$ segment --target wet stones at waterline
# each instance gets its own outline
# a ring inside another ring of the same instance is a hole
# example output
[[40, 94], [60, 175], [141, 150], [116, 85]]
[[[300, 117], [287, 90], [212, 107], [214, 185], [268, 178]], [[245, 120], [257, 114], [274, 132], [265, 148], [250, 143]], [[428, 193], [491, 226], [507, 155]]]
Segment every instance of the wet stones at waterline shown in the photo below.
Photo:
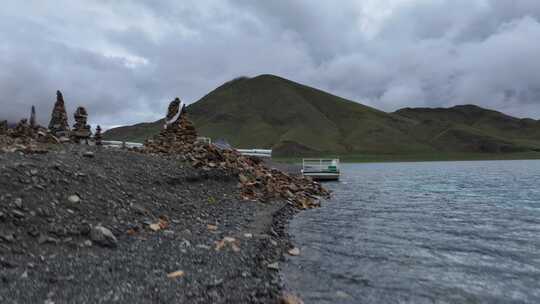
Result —
[[88, 140], [92, 137], [91, 127], [87, 123], [88, 113], [84, 107], [78, 107], [74, 114], [74, 118], [76, 122], [73, 127], [71, 134], [71, 139], [76, 143], [80, 143], [81, 140], [88, 144]]
[[49, 125], [49, 129], [55, 137], [68, 137], [70, 131], [68, 123], [68, 118], [63, 97], [62, 93], [59, 91], [57, 91], [57, 99], [53, 109], [51, 119]]

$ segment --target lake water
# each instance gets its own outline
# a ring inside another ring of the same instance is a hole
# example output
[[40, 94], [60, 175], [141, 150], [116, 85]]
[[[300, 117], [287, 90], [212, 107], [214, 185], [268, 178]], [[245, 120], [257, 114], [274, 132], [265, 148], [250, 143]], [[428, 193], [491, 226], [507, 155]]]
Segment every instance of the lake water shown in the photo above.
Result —
[[472, 162], [381, 163], [377, 164], [345, 164], [342, 168], [342, 181], [325, 185], [334, 191], [332, 200], [325, 202], [321, 208], [300, 213], [290, 224], [290, 231], [296, 246], [301, 249], [300, 257], [289, 257], [283, 271], [286, 284], [301, 296], [306, 303], [540, 303], [540, 161], [482, 161]]

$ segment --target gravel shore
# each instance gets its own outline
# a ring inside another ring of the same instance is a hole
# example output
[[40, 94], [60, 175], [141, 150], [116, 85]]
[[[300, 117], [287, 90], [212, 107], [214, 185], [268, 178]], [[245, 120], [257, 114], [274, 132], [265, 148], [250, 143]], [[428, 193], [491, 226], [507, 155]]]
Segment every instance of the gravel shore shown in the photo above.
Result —
[[133, 152], [85, 146], [68, 146], [46, 154], [26, 155], [19, 153], [0, 153], [0, 303], [276, 303], [281, 293], [279, 267], [290, 244], [285, 230], [286, 222], [295, 211], [289, 204], [277, 202], [267, 203], [240, 200], [237, 178], [227, 173], [199, 170], [173, 157], [145, 155]]

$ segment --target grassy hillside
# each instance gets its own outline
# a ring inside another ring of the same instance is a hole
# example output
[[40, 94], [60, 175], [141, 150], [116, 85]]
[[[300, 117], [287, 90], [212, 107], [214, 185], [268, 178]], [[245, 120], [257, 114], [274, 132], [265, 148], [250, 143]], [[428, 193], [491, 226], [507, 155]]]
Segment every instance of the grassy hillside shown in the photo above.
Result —
[[499, 112], [485, 109], [472, 105], [463, 105], [450, 108], [407, 108], [398, 110], [395, 114], [408, 118], [416, 122], [412, 130], [418, 139], [435, 147], [438, 151], [483, 152], [501, 153], [510, 152], [524, 152], [532, 150], [540, 151], [540, 122], [530, 119], [518, 119]]
[[[225, 139], [237, 148], [273, 148], [275, 155], [285, 156], [302, 155], [421, 155], [457, 153], [496, 153], [540, 151], [540, 122], [529, 119], [517, 119], [501, 113], [472, 106], [459, 106], [448, 109], [406, 108], [393, 113], [387, 113], [273, 75], [262, 75], [254, 78], [239, 78], [224, 84], [188, 107], [188, 114], [195, 124], [200, 134], [214, 139]], [[113, 129], [104, 133], [107, 139], [141, 141], [158, 133], [162, 123], [158, 121]]]

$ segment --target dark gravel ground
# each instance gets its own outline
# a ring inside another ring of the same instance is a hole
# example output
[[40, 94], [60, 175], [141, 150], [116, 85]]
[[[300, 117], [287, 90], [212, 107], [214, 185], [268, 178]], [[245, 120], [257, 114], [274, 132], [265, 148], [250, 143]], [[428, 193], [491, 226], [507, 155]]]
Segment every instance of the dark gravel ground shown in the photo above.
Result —
[[[144, 155], [133, 152], [85, 146], [66, 146], [56, 151], [41, 155], [25, 155], [18, 153], [0, 154], [0, 303], [276, 303], [281, 292], [281, 281], [274, 263], [284, 261], [283, 255], [290, 246], [285, 228], [287, 221], [295, 211], [290, 205], [278, 202], [266, 203], [239, 200], [236, 176], [223, 172], [207, 172], [195, 169], [173, 158]], [[103, 239], [96, 227], [104, 227], [114, 234], [115, 238]], [[151, 229], [160, 217], [169, 225], [157, 231]], [[176, 271], [183, 271], [183, 275], [171, 279], [166, 275]]]

